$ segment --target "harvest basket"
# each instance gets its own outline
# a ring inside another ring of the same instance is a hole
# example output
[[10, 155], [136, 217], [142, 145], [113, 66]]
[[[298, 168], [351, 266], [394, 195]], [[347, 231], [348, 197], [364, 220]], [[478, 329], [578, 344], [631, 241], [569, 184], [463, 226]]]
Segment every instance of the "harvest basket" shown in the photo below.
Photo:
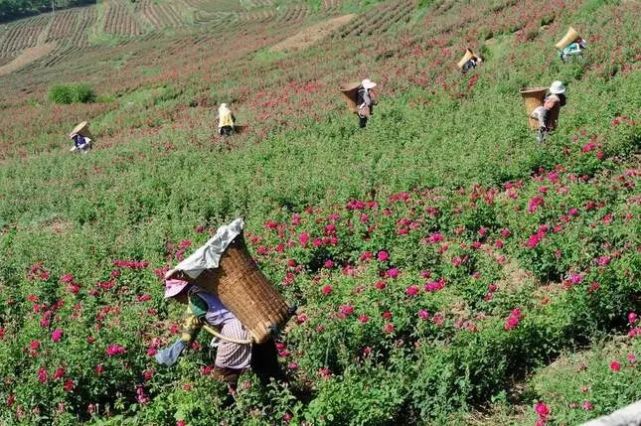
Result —
[[569, 27], [569, 28], [566, 34], [560, 41], [556, 43], [555, 47], [557, 47], [557, 49], [561, 50], [563, 49], [576, 40], [580, 37], [578, 32], [572, 27]]
[[248, 251], [241, 232], [229, 245], [220, 260], [219, 268], [205, 270], [193, 281], [202, 288], [217, 295], [221, 301], [239, 320], [249, 332], [254, 342], [259, 344], [264, 342], [282, 326], [295, 313], [295, 307], [290, 308], [258, 267]]
[[543, 105], [546, 92], [547, 92], [547, 87], [538, 87], [536, 88], [523, 89], [520, 92], [522, 96], [529, 121], [529, 125], [531, 129], [538, 129], [539, 123], [537, 119], [530, 117], [531, 113], [538, 107]]
[[94, 139], [89, 129], [89, 124], [87, 121], [83, 121], [76, 126], [69, 135], [70, 139], [71, 138], [76, 134], [87, 137], [93, 140]]
[[353, 82], [341, 86], [339, 90], [341, 91], [345, 98], [347, 103], [348, 109], [354, 113], [358, 113], [357, 98], [358, 100], [358, 89], [361, 83], [359, 82]]
[[468, 48], [465, 53], [463, 57], [461, 58], [457, 64], [458, 69], [462, 69], [465, 64], [466, 63], [471, 59], [476, 57], [476, 56], [472, 50]]

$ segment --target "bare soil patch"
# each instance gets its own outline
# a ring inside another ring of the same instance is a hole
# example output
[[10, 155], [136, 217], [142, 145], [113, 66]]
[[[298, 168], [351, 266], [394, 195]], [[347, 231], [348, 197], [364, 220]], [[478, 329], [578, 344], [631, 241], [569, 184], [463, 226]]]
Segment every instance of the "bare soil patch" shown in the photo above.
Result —
[[0, 76], [9, 74], [49, 54], [56, 48], [56, 42], [51, 42], [35, 46], [35, 47], [24, 49], [17, 57], [7, 64], [0, 67]]
[[357, 16], [356, 14], [348, 14], [319, 23], [304, 29], [298, 33], [284, 40], [273, 46], [270, 50], [274, 52], [281, 52], [289, 50], [298, 50], [306, 48], [329, 35], [336, 30], [349, 22]]

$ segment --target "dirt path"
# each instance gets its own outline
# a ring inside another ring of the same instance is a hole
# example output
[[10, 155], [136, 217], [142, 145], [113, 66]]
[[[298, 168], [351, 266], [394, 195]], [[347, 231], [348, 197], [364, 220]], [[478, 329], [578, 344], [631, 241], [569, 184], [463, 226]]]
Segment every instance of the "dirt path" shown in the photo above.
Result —
[[346, 24], [356, 17], [358, 15], [350, 14], [328, 20], [314, 25], [305, 29], [273, 46], [270, 50], [274, 52], [280, 52], [290, 50], [297, 50], [306, 48], [318, 41], [329, 35], [337, 29]]
[[38, 45], [34, 47], [23, 50], [17, 57], [7, 64], [0, 67], [0, 76], [6, 75], [15, 71], [34, 61], [47, 55], [55, 49], [57, 44], [53, 42]]

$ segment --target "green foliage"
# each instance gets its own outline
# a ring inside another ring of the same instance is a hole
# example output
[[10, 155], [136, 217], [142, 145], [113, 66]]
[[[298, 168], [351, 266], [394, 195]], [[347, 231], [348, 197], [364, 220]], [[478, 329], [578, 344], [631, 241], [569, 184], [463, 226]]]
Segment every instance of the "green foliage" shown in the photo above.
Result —
[[49, 100], [57, 104], [88, 103], [94, 102], [97, 99], [94, 91], [88, 84], [58, 84], [50, 88], [48, 95]]

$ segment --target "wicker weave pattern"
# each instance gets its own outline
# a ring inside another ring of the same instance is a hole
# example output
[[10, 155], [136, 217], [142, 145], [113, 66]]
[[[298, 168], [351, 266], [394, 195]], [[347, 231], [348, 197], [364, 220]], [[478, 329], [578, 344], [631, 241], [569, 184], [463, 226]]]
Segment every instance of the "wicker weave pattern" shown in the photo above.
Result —
[[528, 115], [529, 123], [531, 129], [539, 129], [539, 123], [537, 119], [530, 117], [530, 115], [535, 109], [543, 104], [545, 96], [547, 89], [546, 87], [537, 87], [539, 88], [525, 89], [520, 92], [523, 98], [524, 103], [526, 111]]
[[240, 321], [249, 331], [255, 343], [262, 343], [270, 337], [272, 327], [278, 327], [284, 324], [289, 317], [288, 306], [280, 295], [260, 270], [248, 251], [242, 233], [229, 245], [222, 258], [218, 269], [205, 271], [197, 278], [196, 283], [204, 289], [218, 295], [221, 301]]

